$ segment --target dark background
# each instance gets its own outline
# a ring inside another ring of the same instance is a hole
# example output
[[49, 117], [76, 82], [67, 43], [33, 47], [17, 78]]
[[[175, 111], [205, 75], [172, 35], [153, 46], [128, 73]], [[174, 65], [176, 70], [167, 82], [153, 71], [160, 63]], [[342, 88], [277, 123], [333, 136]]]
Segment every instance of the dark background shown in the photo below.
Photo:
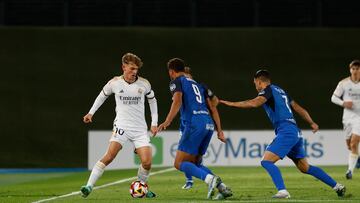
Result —
[[[82, 124], [82, 118], [88, 111], [103, 85], [114, 76], [121, 74], [121, 56], [128, 51], [140, 56], [145, 63], [139, 74], [151, 81], [158, 100], [160, 122], [164, 120], [171, 104], [171, 96], [168, 89], [169, 80], [166, 69], [166, 62], [173, 57], [181, 57], [192, 68], [195, 79], [206, 83], [221, 98], [232, 100], [242, 100], [257, 96], [252, 79], [254, 72], [260, 68], [267, 68], [272, 74], [274, 82], [288, 91], [291, 97], [307, 108], [322, 129], [341, 129], [341, 108], [331, 103], [330, 98], [339, 80], [349, 75], [348, 65], [352, 59], [359, 58], [359, 6], [358, 1], [298, 1], [233, 0], [213, 1], [190, 0], [186, 1], [141, 0], [95, 1], [70, 1], [65, 0], [41, 1], [0, 0], [0, 95], [0, 168], [29, 167], [87, 167], [87, 130], [110, 130], [115, 114], [115, 100], [111, 96], [94, 116], [94, 123], [88, 125]], [[271, 129], [271, 125], [262, 109], [242, 110], [219, 106], [224, 129]], [[307, 129], [308, 125], [298, 119], [300, 127]], [[176, 130], [178, 125], [175, 121], [170, 128]]]
[[289, 27], [357, 27], [360, 25], [360, 1], [356, 0], [0, 0], [0, 25], [9, 25], [14, 26], [18, 25], [45, 26], [156, 26], [179, 27], [270, 27], [276, 26]]

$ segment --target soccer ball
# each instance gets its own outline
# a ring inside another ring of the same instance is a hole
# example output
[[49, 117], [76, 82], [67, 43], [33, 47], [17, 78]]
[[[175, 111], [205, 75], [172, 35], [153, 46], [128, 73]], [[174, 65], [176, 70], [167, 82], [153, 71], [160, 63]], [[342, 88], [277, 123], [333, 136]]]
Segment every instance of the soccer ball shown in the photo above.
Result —
[[148, 192], [148, 188], [147, 184], [141, 181], [135, 181], [131, 183], [130, 188], [130, 195], [134, 198], [141, 198], [145, 197], [146, 193]]

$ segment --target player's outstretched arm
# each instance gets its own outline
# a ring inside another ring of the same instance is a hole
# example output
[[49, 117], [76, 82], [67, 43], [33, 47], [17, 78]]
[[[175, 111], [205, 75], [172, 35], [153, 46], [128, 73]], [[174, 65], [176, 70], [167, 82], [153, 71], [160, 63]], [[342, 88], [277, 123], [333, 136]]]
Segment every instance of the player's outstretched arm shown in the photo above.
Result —
[[319, 130], [319, 126], [313, 121], [310, 115], [307, 111], [307, 110], [302, 107], [297, 103], [294, 101], [292, 101], [291, 104], [292, 108], [307, 122], [308, 122], [312, 129], [312, 130], [314, 133]]
[[256, 98], [249, 100], [236, 102], [232, 102], [224, 100], [220, 100], [219, 102], [228, 106], [240, 108], [256, 108], [261, 106], [266, 102], [266, 98], [262, 96], [257, 96]]
[[212, 99], [207, 98], [207, 103], [210, 110], [211, 114], [216, 126], [217, 133], [218, 139], [225, 143], [226, 141], [224, 134], [222, 130], [220, 116], [217, 109], [216, 105], [218, 104], [214, 103]]
[[167, 116], [165, 121], [161, 124], [159, 126], [157, 130], [158, 130], [158, 132], [162, 131], [162, 130], [167, 128], [171, 123], [179, 111], [181, 107], [182, 103], [182, 92], [178, 92], [180, 91], [176, 92], [175, 92], [172, 99], [173, 101], [169, 112]]
[[210, 100], [211, 104], [216, 107], [219, 103], [219, 100], [217, 96], [215, 94]]

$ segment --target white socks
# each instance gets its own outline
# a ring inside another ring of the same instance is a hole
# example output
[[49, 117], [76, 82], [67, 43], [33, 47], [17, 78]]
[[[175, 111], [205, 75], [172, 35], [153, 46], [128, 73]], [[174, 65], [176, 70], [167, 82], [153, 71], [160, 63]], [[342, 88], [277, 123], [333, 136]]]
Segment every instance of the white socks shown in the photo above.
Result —
[[285, 189], [281, 190], [279, 190], [278, 193], [285, 194], [289, 195], [289, 192]]
[[214, 176], [210, 174], [208, 174], [205, 178], [204, 182], [209, 185], [211, 182]]
[[335, 192], [336, 191], [338, 190], [342, 187], [344, 186], [338, 183], [332, 188]]
[[142, 167], [142, 164], [140, 164], [138, 171], [138, 180], [139, 180], [146, 183], [148, 179], [150, 171], [151, 170], [147, 170]]
[[[208, 174], [205, 178], [204, 182], [208, 185], [209, 185], [214, 177], [214, 175], [210, 174]], [[222, 182], [217, 186], [217, 189], [221, 192], [225, 190], [227, 186]]]
[[88, 180], [87, 185], [88, 186], [94, 187], [94, 186], [96, 182], [102, 175], [106, 166], [106, 165], [99, 161], [98, 161], [93, 168], [90, 176]]
[[218, 186], [219, 187], [217, 187], [220, 192], [224, 191], [226, 189], [226, 185], [225, 184], [221, 182]]
[[[94, 187], [94, 186], [96, 182], [102, 175], [106, 166], [106, 165], [99, 161], [98, 161], [93, 168], [90, 176], [88, 180], [87, 185], [88, 186]], [[149, 176], [150, 171], [143, 168], [141, 164], [140, 165], [138, 172], [138, 179], [146, 183]]]
[[348, 170], [352, 172], [350, 173], [353, 173], [355, 166], [356, 166], [359, 155], [355, 154], [354, 155], [351, 151], [348, 158]]

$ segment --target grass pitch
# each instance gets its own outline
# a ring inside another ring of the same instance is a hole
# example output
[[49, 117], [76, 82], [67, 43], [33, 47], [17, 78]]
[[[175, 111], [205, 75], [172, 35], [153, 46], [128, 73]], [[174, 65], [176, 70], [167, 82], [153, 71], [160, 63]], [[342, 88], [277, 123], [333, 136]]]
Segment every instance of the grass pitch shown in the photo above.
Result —
[[[232, 188], [234, 196], [226, 200], [226, 202], [335, 202], [360, 202], [360, 170], [357, 169], [352, 180], [346, 180], [344, 176], [345, 166], [321, 167], [339, 182], [345, 184], [347, 188], [347, 193], [345, 198], [338, 198], [335, 192], [326, 185], [310, 176], [299, 172], [293, 167], [280, 167], [287, 188], [290, 193], [292, 198], [287, 200], [274, 200], [270, 198], [276, 191], [271, 179], [262, 167], [215, 167], [211, 168], [215, 174], [219, 175], [226, 184]], [[181, 187], [185, 181], [184, 175], [176, 170], [156, 175], [150, 177], [149, 182], [149, 188], [157, 194], [157, 197], [153, 199], [133, 199], [129, 193], [129, 187], [131, 180], [111, 186], [102, 188], [95, 190], [85, 199], [78, 194], [55, 199], [48, 202], [157, 202], [215, 202], [206, 199], [207, 187], [202, 181], [195, 180], [193, 189], [187, 190], [182, 190]], [[78, 172], [74, 173], [57, 173], [35, 174], [0, 174], [0, 202], [32, 202], [57, 197], [74, 192], [79, 191], [80, 186], [85, 184], [90, 172]], [[98, 181], [97, 186], [136, 176], [137, 170], [114, 170], [112, 171], [106, 171], [100, 180]], [[163, 169], [153, 169], [153, 172]]]

